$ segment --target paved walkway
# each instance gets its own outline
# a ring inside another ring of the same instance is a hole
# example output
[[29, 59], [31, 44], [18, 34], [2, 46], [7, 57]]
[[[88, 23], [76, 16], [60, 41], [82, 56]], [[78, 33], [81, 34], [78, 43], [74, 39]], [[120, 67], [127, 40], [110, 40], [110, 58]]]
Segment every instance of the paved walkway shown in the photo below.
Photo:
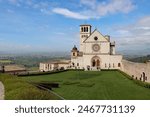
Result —
[[0, 84], [0, 100], [3, 100], [4, 98], [4, 87], [1, 81]]

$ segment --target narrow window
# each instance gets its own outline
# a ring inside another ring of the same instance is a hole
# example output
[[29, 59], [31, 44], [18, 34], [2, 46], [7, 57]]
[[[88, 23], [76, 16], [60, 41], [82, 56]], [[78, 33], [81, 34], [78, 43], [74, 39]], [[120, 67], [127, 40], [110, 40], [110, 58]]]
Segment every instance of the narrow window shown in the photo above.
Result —
[[105, 62], [105, 68], [107, 68], [107, 64]]
[[101, 61], [97, 60], [97, 66], [100, 66], [100, 62]]
[[118, 67], [121, 67], [121, 65], [122, 64], [118, 63]]
[[75, 56], [75, 53], [73, 53], [73, 56]]
[[109, 62], [109, 67], [110, 69], [111, 65]]
[[83, 26], [81, 29], [81, 32], [83, 32]]
[[77, 66], [79, 66], [79, 63], [77, 63]]
[[88, 26], [86, 30], [88, 33]]
[[49, 69], [49, 63], [48, 65], [48, 71]]

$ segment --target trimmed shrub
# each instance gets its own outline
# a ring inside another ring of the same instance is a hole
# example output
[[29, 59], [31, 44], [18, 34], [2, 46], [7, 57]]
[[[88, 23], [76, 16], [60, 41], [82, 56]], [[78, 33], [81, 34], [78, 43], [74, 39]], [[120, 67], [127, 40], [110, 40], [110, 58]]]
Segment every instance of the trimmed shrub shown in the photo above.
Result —
[[101, 71], [117, 71], [117, 69], [101, 69]]
[[124, 72], [120, 70], [118, 70], [118, 71], [129, 79], [132, 80], [134, 80], [133, 77], [132, 77]]
[[31, 83], [34, 85], [38, 87], [38, 86], [41, 87], [39, 86], [50, 89], [51, 90], [53, 88], [58, 88], [59, 86], [59, 84], [58, 83], [50, 82], [52, 83], [48, 82], [47, 83], [45, 82], [42, 82], [38, 83]]
[[68, 69], [68, 71], [84, 71], [84, 69]]
[[43, 72], [30, 73], [20, 74], [16, 75], [20, 77], [23, 76], [23, 77], [26, 76], [36, 76], [43, 75], [54, 74], [64, 72], [68, 70], [57, 70], [57, 71]]

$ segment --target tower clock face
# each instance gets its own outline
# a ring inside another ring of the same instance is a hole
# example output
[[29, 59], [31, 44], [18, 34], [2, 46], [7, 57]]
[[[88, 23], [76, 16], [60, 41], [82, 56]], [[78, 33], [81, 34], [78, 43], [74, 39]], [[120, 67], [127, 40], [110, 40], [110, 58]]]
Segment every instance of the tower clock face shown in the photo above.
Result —
[[94, 44], [92, 47], [93, 51], [97, 52], [98, 51], [100, 50], [100, 46], [98, 44]]

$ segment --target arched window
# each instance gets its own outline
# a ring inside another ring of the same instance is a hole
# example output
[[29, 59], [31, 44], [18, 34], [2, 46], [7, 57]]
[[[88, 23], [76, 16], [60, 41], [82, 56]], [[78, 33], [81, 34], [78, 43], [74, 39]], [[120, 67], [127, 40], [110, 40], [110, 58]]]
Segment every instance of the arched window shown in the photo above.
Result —
[[88, 27], [86, 27], [86, 32], [88, 32]]
[[77, 63], [77, 66], [79, 66], [79, 63]]
[[105, 62], [105, 68], [107, 68], [107, 64]]
[[73, 53], [73, 56], [75, 56], [75, 53]]
[[71, 64], [74, 66], [74, 63]]
[[82, 26], [81, 31], [82, 33], [84, 30]]
[[122, 64], [118, 63], [118, 67], [121, 67], [121, 65]]

